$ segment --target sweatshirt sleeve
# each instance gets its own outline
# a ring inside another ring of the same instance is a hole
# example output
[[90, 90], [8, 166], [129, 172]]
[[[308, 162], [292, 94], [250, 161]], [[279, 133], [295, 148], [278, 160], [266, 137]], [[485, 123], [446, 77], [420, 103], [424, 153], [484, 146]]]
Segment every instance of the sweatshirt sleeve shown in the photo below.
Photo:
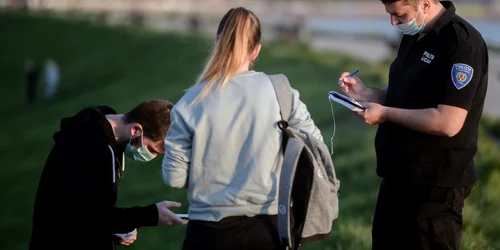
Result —
[[165, 152], [162, 164], [162, 176], [165, 183], [166, 184], [172, 187], [183, 188], [187, 188], [189, 167], [190, 167], [190, 160], [192, 148], [192, 142], [193, 138], [191, 130], [188, 126], [177, 106], [175, 106], [171, 111], [171, 123], [164, 142]]
[[309, 133], [316, 138], [320, 140], [324, 140], [323, 139], [321, 132], [317, 127], [311, 117], [306, 105], [300, 100], [300, 95], [298, 91], [292, 88], [292, 110], [289, 121], [289, 126], [298, 129], [303, 130]]
[[63, 159], [67, 170], [67, 175], [63, 176], [66, 190], [66, 201], [65, 203], [68, 220], [72, 220], [75, 225], [81, 228], [91, 227], [95, 230], [111, 234], [118, 233], [126, 233], [143, 226], [156, 226], [158, 221], [158, 213], [155, 203], [148, 206], [136, 206], [125, 208], [116, 207], [116, 199], [113, 181], [113, 163], [114, 159], [109, 147], [105, 146], [99, 147], [81, 147], [68, 149]]

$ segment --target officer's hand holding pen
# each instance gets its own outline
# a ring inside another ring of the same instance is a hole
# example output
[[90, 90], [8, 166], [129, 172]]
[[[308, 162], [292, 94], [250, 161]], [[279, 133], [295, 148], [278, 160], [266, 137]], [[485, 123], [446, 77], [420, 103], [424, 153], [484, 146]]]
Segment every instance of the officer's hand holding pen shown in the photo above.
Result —
[[351, 73], [352, 72], [346, 72], [342, 73], [339, 79], [338, 83], [340, 88], [343, 92], [346, 95], [355, 99], [359, 101], [364, 101], [362, 97], [364, 93], [367, 89], [363, 82], [356, 76], [354, 75], [360, 70], [356, 70]]
[[366, 95], [367, 88], [360, 78], [354, 75], [360, 71], [356, 70], [352, 72], [346, 72], [342, 73], [340, 77], [338, 82], [340, 87], [344, 94], [355, 99], [366, 108], [364, 111], [353, 112], [363, 119], [367, 124], [371, 125], [375, 125], [381, 123], [385, 121], [385, 114], [386, 108], [378, 103], [366, 102], [365, 98], [362, 97]]

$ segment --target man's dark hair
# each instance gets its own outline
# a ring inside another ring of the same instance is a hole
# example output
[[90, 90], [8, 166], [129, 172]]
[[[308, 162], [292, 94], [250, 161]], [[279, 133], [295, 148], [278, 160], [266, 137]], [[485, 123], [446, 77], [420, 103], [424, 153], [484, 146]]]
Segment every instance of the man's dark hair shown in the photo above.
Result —
[[154, 100], [147, 100], [139, 104], [131, 110], [124, 114], [124, 123], [127, 124], [134, 123], [138, 123], [142, 126], [144, 131], [144, 135], [154, 141], [163, 140], [167, 132], [170, 125], [170, 112], [174, 105], [170, 102], [166, 100], [152, 99]]

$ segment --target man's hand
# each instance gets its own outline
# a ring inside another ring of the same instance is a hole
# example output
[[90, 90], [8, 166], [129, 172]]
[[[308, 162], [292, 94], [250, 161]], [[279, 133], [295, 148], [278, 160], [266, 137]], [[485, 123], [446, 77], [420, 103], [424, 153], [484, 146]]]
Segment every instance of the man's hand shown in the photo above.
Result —
[[357, 100], [363, 100], [362, 96], [367, 89], [365, 85], [359, 78], [355, 76], [351, 77], [346, 77], [351, 73], [347, 72], [343, 72], [345, 73], [342, 73], [339, 79], [342, 82], [338, 85], [344, 93], [344, 94]]
[[172, 212], [168, 208], [175, 207], [179, 207], [182, 205], [181, 204], [177, 202], [167, 201], [161, 201], [163, 202], [156, 203], [156, 204], [158, 211], [158, 226], [168, 226], [176, 224], [187, 224], [188, 221], [182, 219], [178, 217]]
[[385, 115], [386, 109], [386, 107], [376, 103], [366, 102], [359, 102], [366, 108], [364, 111], [356, 112], [357, 115], [364, 119], [365, 123], [369, 124], [370, 125], [376, 125], [382, 123], [386, 121]]
[[137, 230], [135, 229], [131, 232], [127, 234], [132, 234], [131, 236], [127, 238], [123, 238], [119, 236], [117, 236], [119, 240], [118, 241], [119, 244], [123, 245], [128, 246], [134, 242], [137, 238]]
[[341, 74], [339, 81], [341, 81], [339, 85], [344, 94], [352, 98], [353, 98], [359, 102], [373, 102], [378, 103], [383, 105], [387, 91], [387, 86], [381, 89], [377, 88], [367, 88], [365, 84], [356, 76], [350, 77], [346, 77], [351, 73], [345, 72]]

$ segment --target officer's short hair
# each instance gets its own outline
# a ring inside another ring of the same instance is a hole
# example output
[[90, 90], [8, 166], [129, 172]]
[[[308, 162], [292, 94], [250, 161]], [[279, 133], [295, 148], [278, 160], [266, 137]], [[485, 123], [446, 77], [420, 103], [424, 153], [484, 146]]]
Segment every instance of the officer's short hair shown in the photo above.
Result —
[[[399, 1], [403, 1], [409, 4], [414, 4], [414, 5], [418, 4], [420, 0], [379, 0], [384, 4], [389, 4], [394, 3]], [[430, 0], [435, 3], [439, 2], [439, 0]]]

